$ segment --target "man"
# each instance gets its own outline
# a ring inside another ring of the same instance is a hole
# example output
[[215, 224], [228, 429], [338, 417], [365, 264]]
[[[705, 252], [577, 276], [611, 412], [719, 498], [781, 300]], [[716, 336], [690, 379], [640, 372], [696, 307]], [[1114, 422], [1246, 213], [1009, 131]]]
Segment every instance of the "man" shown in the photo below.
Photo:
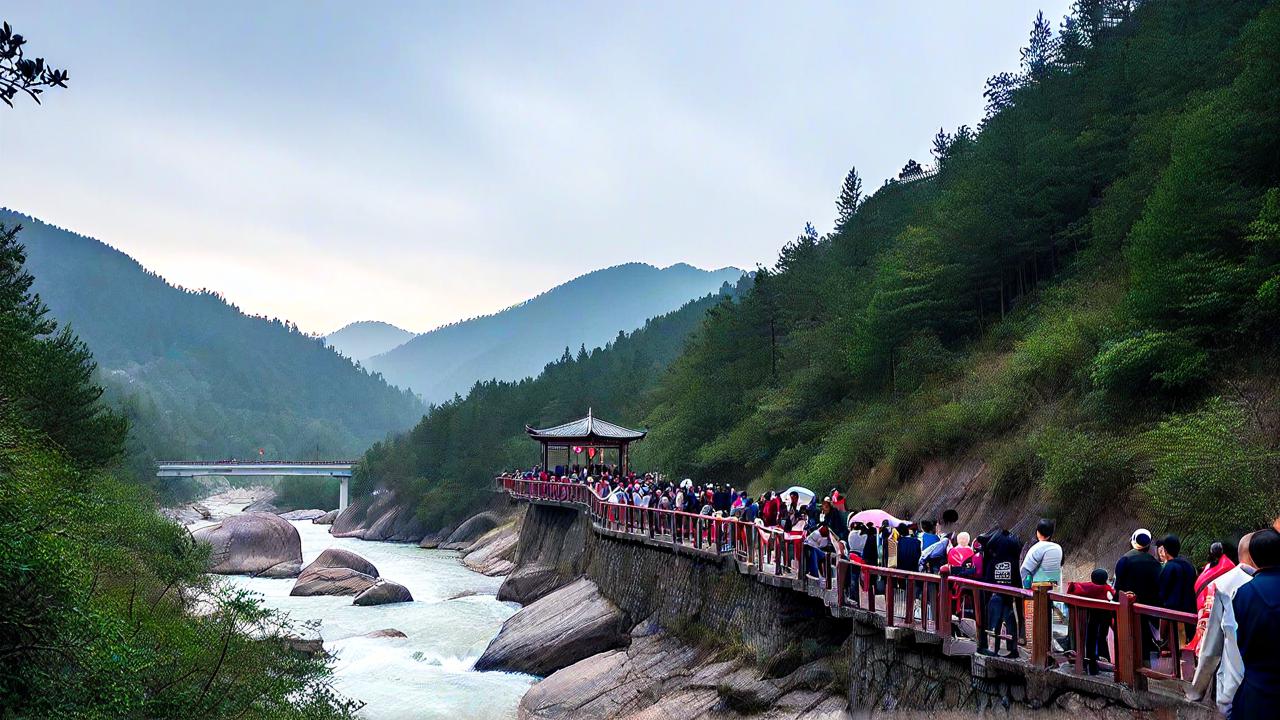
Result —
[[899, 532], [900, 536], [898, 542], [896, 568], [918, 573], [922, 548], [920, 539], [914, 535], [909, 526], [905, 523], [899, 525]]
[[[1023, 543], [1010, 531], [1006, 523], [1002, 522], [999, 530], [983, 543], [983, 562], [984, 582], [1016, 588], [1019, 584], [1017, 569]], [[992, 592], [987, 602], [987, 633], [979, 632], [979, 654], [994, 655], [999, 651], [999, 644], [1002, 631], [1008, 635], [1008, 651], [1004, 657], [1013, 658], [1019, 657], [1017, 650], [1018, 627], [1014, 597]], [[988, 650], [988, 634], [995, 637], [994, 650]]]
[[843, 512], [834, 506], [834, 502], [829, 498], [823, 500], [822, 511], [822, 524], [830, 528], [832, 534], [842, 541], [846, 541], [848, 536], [848, 528], [846, 518]]
[[1235, 625], [1227, 631], [1235, 633], [1244, 667], [1243, 679], [1231, 703], [1229, 720], [1265, 720], [1275, 718], [1280, 708], [1280, 629], [1280, 532], [1268, 527], [1254, 534], [1250, 541], [1250, 554], [1257, 569], [1253, 579], [1238, 589], [1232, 602]]
[[1037, 542], [1031, 547], [1020, 569], [1023, 587], [1029, 589], [1038, 584], [1049, 584], [1054, 591], [1060, 586], [1063, 551], [1060, 545], [1051, 540], [1056, 527], [1053, 521], [1048, 519], [1040, 519], [1036, 531]]
[[1239, 562], [1234, 568], [1212, 582], [1206, 602], [1210, 607], [1209, 618], [1199, 648], [1199, 655], [1194, 677], [1187, 693], [1189, 700], [1200, 701], [1205, 697], [1212, 681], [1216, 683], [1215, 702], [1222, 715], [1230, 715], [1233, 698], [1244, 674], [1244, 667], [1235, 633], [1227, 631], [1236, 627], [1232, 602], [1238, 590], [1251, 580], [1255, 571], [1250, 551], [1251, 534], [1247, 534], [1239, 541], [1237, 556]]
[[[1131, 550], [1118, 560], [1115, 569], [1115, 587], [1118, 592], [1132, 592], [1138, 604], [1159, 605], [1159, 579], [1162, 568], [1158, 560], [1150, 554], [1151, 535], [1150, 531], [1140, 528], [1131, 535]], [[1141, 626], [1144, 657], [1150, 657], [1157, 649], [1154, 638], [1154, 626], [1150, 620], [1142, 620]]]
[[938, 542], [939, 536], [936, 532], [936, 523], [931, 520], [924, 520], [920, 522], [921, 531], [919, 538], [922, 548], [926, 549]]
[[741, 516], [742, 521], [748, 523], [754, 523], [760, 512], [760, 505], [756, 501], [747, 496], [745, 506]]
[[[1164, 556], [1165, 562], [1158, 580], [1158, 588], [1161, 607], [1172, 610], [1194, 614], [1196, 610], [1195, 589], [1196, 570], [1189, 561], [1180, 556], [1180, 538], [1170, 533], [1159, 542], [1159, 550]], [[1194, 625], [1182, 625], [1183, 637], [1179, 647], [1185, 647], [1194, 631]]]

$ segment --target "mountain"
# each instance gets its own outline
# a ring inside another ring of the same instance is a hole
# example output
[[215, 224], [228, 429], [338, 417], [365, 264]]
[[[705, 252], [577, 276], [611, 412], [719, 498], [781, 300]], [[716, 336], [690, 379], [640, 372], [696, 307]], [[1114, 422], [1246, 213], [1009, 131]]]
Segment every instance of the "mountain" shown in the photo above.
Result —
[[151, 460], [161, 455], [211, 459], [256, 456], [261, 448], [267, 458], [351, 456], [390, 433], [410, 427], [424, 411], [419, 399], [394, 388], [287, 321], [248, 316], [214, 292], [189, 290], [173, 286], [129, 256], [93, 238], [73, 233], [12, 211], [0, 210], [0, 223], [25, 227], [18, 237], [27, 248], [27, 269], [36, 277], [34, 288], [56, 319], [68, 326], [91, 348], [109, 397], [130, 419], [130, 459], [142, 474]]
[[342, 354], [358, 362], [388, 351], [402, 344], [415, 336], [412, 332], [381, 321], [359, 321], [348, 324], [324, 337], [327, 344]]
[[707, 272], [683, 263], [660, 269], [647, 264], [631, 263], [590, 272], [498, 313], [459, 322], [424, 333], [383, 354], [369, 358], [363, 365], [384, 375], [391, 383], [412, 389], [429, 403], [441, 403], [457, 394], [464, 395], [478, 380], [513, 380], [538, 374], [547, 361], [560, 356], [566, 348], [596, 348], [613, 339], [620, 332], [641, 327], [648, 319], [677, 309], [691, 299], [719, 290], [724, 283], [736, 283], [744, 273], [732, 267]]

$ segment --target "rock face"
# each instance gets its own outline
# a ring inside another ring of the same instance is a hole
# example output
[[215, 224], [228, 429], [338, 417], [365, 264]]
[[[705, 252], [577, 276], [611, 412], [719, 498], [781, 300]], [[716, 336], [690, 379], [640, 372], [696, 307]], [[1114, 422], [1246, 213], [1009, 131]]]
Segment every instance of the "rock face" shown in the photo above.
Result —
[[428, 529], [416, 516], [416, 509], [398, 504], [395, 493], [383, 492], [379, 494], [357, 499], [335, 518], [330, 531], [334, 537], [354, 537], [370, 541], [419, 542], [427, 533]]
[[477, 670], [509, 670], [538, 675], [546, 675], [585, 658], [626, 644], [629, 640], [622, 613], [612, 602], [602, 596], [594, 582], [581, 579], [522, 609], [504, 623], [499, 633], [475, 664]]
[[456, 525], [450, 525], [438, 531], [426, 534], [419, 542], [419, 546], [426, 549], [436, 549], [449, 538], [456, 528]]
[[349, 568], [337, 567], [329, 567], [313, 568], [309, 566], [298, 578], [289, 595], [294, 596], [339, 595], [349, 595], [354, 596], [370, 588], [378, 582], [378, 578]]
[[313, 524], [328, 525], [332, 525], [339, 514], [339, 510], [335, 509], [327, 512], [320, 516], [315, 518], [312, 520]]
[[385, 580], [378, 580], [375, 584], [356, 595], [353, 601], [353, 605], [362, 606], [370, 606], [414, 601], [409, 589], [397, 583]]
[[496, 512], [486, 511], [473, 516], [462, 523], [439, 545], [440, 549], [453, 550], [460, 550], [466, 548], [487, 533], [502, 524], [502, 519]]
[[279, 508], [274, 504], [275, 496], [273, 492], [248, 505], [243, 508], [243, 513], [267, 513], [276, 514], [280, 512]]
[[211, 545], [210, 572], [220, 574], [244, 574], [253, 575], [266, 574], [271, 577], [293, 577], [301, 567], [301, 552], [300, 537], [296, 529], [288, 522], [275, 515], [266, 513], [246, 513], [227, 518], [214, 525], [199, 529], [193, 533], [194, 539]]
[[309, 571], [324, 568], [347, 568], [376, 578], [380, 576], [378, 569], [369, 561], [356, 553], [341, 548], [327, 548], [318, 557], [303, 570], [304, 575]]
[[515, 567], [514, 562], [515, 551], [519, 540], [519, 529], [518, 522], [513, 522], [494, 528], [466, 548], [462, 563], [474, 571], [490, 576], [506, 575]]
[[306, 509], [304, 510], [295, 510], [279, 514], [283, 519], [291, 521], [313, 520], [326, 514], [326, 511], [315, 509]]

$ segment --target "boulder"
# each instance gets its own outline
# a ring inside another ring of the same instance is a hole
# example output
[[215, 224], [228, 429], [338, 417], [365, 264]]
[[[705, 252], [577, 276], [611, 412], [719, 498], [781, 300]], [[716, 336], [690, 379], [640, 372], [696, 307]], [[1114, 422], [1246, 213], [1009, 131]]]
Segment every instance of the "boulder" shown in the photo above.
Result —
[[279, 514], [283, 519], [291, 521], [313, 520], [326, 514], [326, 511], [315, 509], [306, 509], [304, 510], [295, 510]]
[[[226, 518], [213, 525], [196, 530], [193, 534], [194, 540], [211, 545], [210, 566], [209, 571], [218, 574], [242, 574], [255, 575], [284, 564], [296, 563], [301, 568], [301, 546], [299, 533], [289, 522], [269, 513], [246, 513]], [[273, 576], [282, 577], [279, 567]]]
[[388, 580], [378, 580], [375, 584], [356, 595], [352, 604], [359, 606], [370, 606], [413, 601], [413, 597], [408, 589], [402, 585]]
[[328, 525], [332, 525], [337, 517], [340, 511], [336, 509], [323, 514], [325, 515], [317, 517], [312, 520], [313, 524]]
[[376, 584], [379, 579], [349, 568], [331, 567], [309, 568], [300, 576], [289, 594], [293, 596], [338, 595], [358, 595]]
[[256, 574], [257, 577], [278, 578], [295, 578], [299, 576], [301, 571], [302, 566], [300, 562], [287, 561], [273, 566]]
[[243, 508], [243, 513], [265, 513], [278, 514], [281, 510], [274, 504], [275, 496], [274, 491], [261, 498], [251, 503]]
[[450, 525], [438, 531], [426, 534], [419, 542], [419, 547], [426, 549], [434, 549], [439, 548], [442, 543], [446, 541], [456, 529], [458, 525]]
[[466, 548], [462, 562], [468, 569], [490, 576], [505, 575], [514, 569], [514, 558], [519, 539], [519, 529], [514, 522], [493, 529]]
[[354, 552], [339, 548], [327, 548], [318, 557], [303, 570], [304, 575], [308, 571], [326, 568], [347, 568], [377, 578], [381, 575], [378, 570], [371, 562]]
[[207, 520], [213, 518], [209, 508], [201, 503], [192, 503], [190, 506], [193, 511], [199, 514], [201, 518]]
[[491, 511], [486, 511], [473, 516], [462, 523], [439, 545], [440, 549], [453, 550], [459, 550], [464, 549], [501, 524], [502, 520], [497, 514]]
[[405, 633], [397, 629], [391, 628], [382, 629], [363, 634], [363, 637], [372, 638], [404, 638], [408, 637]]
[[354, 537], [371, 541], [418, 542], [427, 534], [427, 527], [417, 518], [416, 507], [399, 505], [394, 493], [382, 492], [358, 499], [334, 519], [330, 532], [334, 537]]
[[558, 588], [564, 583], [556, 567], [543, 564], [532, 564], [518, 566], [504, 580], [497, 593], [497, 599], [501, 601], [511, 601], [524, 605], [528, 605]]
[[622, 613], [614, 604], [601, 595], [596, 585], [588, 579], [582, 578], [536, 601], [509, 618], [475, 664], [475, 670], [508, 670], [544, 676], [591, 656], [627, 644], [629, 637]]

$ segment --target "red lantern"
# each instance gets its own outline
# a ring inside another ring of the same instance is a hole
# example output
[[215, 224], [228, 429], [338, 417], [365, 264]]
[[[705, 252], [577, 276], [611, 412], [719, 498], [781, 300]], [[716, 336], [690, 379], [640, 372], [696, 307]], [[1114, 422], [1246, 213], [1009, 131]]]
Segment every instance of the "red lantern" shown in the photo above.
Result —
[[583, 448], [580, 446], [575, 446], [571, 449], [575, 455], [579, 455], [583, 453]]
[[588, 448], [587, 452], [588, 458], [594, 458], [594, 457], [596, 453], [596, 448], [592, 447], [593, 448]]

